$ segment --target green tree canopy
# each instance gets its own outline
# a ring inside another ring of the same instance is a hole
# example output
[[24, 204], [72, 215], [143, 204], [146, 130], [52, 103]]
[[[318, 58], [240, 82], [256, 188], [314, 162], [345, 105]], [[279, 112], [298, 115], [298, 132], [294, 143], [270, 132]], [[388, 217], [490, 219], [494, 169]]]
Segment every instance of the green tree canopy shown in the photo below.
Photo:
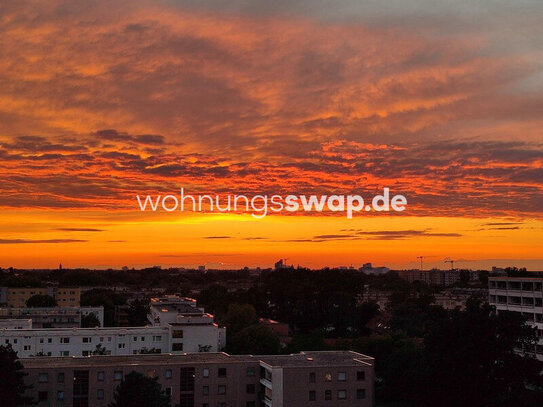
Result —
[[83, 316], [81, 319], [81, 327], [83, 328], [87, 328], [100, 327], [100, 322], [96, 315], [92, 312], [87, 315]]
[[134, 371], [126, 375], [114, 392], [114, 401], [107, 406], [109, 407], [170, 407], [170, 397], [162, 390], [157, 378], [150, 378]]
[[53, 307], [57, 306], [57, 301], [52, 297], [48, 295], [43, 295], [39, 294], [37, 295], [31, 296], [26, 302], [26, 306], [29, 307]]
[[25, 375], [27, 374], [22, 371], [23, 367], [17, 356], [16, 352], [9, 346], [0, 346], [0, 387], [1, 405], [4, 407], [14, 407], [25, 404], [30, 404], [32, 399], [24, 395], [26, 390], [32, 387], [25, 385], [24, 380]]
[[233, 354], [278, 354], [280, 350], [280, 343], [276, 334], [269, 328], [263, 325], [256, 324], [245, 328], [233, 335], [229, 345], [227, 342], [227, 350]]
[[543, 402], [541, 387], [540, 364], [531, 354], [521, 355], [515, 352], [515, 348], [533, 349], [537, 340], [535, 329], [525, 324], [520, 314], [504, 312], [496, 314], [491, 306], [475, 299], [468, 301], [466, 312], [452, 311], [446, 317], [434, 320], [427, 333], [424, 343], [424, 365], [419, 382], [420, 387], [418, 392], [419, 404], [423, 406], [436, 406], [447, 407], [472, 405], [481, 407], [502, 406], [542, 406]]

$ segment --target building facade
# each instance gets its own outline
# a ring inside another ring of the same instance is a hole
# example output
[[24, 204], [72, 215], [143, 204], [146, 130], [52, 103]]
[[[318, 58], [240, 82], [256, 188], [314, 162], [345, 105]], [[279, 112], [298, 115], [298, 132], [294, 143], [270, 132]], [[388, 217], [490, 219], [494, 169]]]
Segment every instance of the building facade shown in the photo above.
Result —
[[77, 328], [81, 327], [81, 320], [90, 314], [94, 314], [100, 323], [101, 328], [104, 324], [104, 307], [36, 307], [14, 308], [8, 307], [0, 308], [0, 320], [6, 318], [14, 319], [17, 318], [32, 319], [32, 328]]
[[543, 361], [543, 278], [498, 277], [489, 277], [489, 303], [496, 307], [496, 311], [509, 311], [521, 314], [531, 326], [537, 328], [538, 342], [533, 350], [527, 350], [534, 352], [538, 360]]
[[52, 297], [57, 301], [57, 305], [61, 307], [76, 307], [80, 306], [81, 289], [78, 287], [62, 287], [51, 286], [47, 287], [38, 287], [34, 288], [24, 287], [0, 287], [0, 304], [4, 304], [5, 306], [17, 308], [24, 308], [29, 298], [35, 295], [48, 295]]
[[143, 327], [85, 328], [54, 328], [32, 329], [13, 329], [5, 328], [0, 331], [0, 344], [12, 346], [20, 358], [27, 358], [39, 355], [56, 357], [63, 356], [87, 356], [97, 353], [111, 355], [127, 355], [147, 353], [219, 352], [226, 345], [226, 331], [224, 327], [219, 327], [214, 321], [213, 315], [204, 313], [203, 309], [196, 306], [196, 301], [175, 296], [170, 296], [160, 299], [152, 298], [149, 317], [150, 325]]
[[224, 353], [208, 353], [173, 355], [97, 356], [86, 358], [35, 358], [23, 360], [26, 383], [33, 386], [26, 393], [38, 402], [37, 407], [53, 406], [72, 407], [105, 407], [112, 401], [114, 392], [124, 376], [134, 371], [150, 377], [156, 377], [161, 386], [171, 397], [172, 405], [183, 407], [249, 407], [264, 406], [271, 407], [342, 406], [372, 406], [374, 397], [374, 360], [370, 357], [350, 351], [333, 351], [329, 352], [309, 352], [291, 355], [273, 356], [231, 356]]

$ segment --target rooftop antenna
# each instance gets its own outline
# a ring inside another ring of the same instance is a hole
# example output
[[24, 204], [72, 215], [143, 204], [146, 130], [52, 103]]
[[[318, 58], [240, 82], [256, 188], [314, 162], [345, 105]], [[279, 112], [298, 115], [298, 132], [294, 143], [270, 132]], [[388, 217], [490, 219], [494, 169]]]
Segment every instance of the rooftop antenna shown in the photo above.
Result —
[[427, 256], [417, 256], [417, 259], [420, 259], [420, 270], [423, 270], [423, 259]]

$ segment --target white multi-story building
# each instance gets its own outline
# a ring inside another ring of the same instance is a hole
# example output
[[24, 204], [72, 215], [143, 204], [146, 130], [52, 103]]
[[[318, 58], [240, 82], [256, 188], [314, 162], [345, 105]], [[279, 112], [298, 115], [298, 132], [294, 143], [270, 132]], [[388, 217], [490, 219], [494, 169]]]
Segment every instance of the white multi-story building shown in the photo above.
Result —
[[[202, 308], [198, 308], [194, 300], [170, 297], [167, 304], [164, 300], [153, 299], [151, 309], [152, 313], [160, 312], [164, 317], [159, 320], [153, 319], [153, 324], [143, 327], [81, 328], [17, 329], [5, 328], [0, 330], [0, 345], [11, 345], [21, 359], [35, 356], [90, 356], [94, 354], [121, 355], [129, 355], [145, 353], [179, 353], [216, 352], [221, 350], [225, 344], [225, 328], [221, 327], [214, 323], [212, 315], [204, 313]], [[181, 303], [188, 301], [191, 305], [186, 314], [182, 314]]]
[[520, 313], [526, 320], [531, 325], [537, 328], [538, 340], [535, 350], [537, 359], [543, 361], [543, 278], [499, 277], [489, 277], [489, 303], [496, 307], [497, 311], [510, 311]]

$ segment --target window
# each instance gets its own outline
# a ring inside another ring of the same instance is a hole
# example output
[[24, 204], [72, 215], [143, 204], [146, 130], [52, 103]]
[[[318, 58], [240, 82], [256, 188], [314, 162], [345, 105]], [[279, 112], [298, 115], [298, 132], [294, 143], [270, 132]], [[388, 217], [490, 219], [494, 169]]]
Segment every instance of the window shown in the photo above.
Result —
[[209, 378], [209, 370], [208, 368], [204, 368], [203, 371], [203, 377], [205, 378]]
[[118, 346], [119, 349], [124, 349], [125, 348], [125, 344], [123, 343], [119, 343]]
[[325, 400], [331, 400], [332, 398], [332, 391], [330, 390], [325, 390]]
[[39, 341], [40, 344], [43, 344], [44, 342], [44, 338], [40, 338]]
[[48, 392], [46, 391], [39, 391], [38, 394], [38, 398], [39, 402], [47, 401], [48, 399]]
[[183, 351], [183, 343], [173, 343], [172, 346], [172, 351]]
[[47, 383], [48, 381], [48, 373], [39, 373], [38, 380], [39, 383]]
[[115, 371], [114, 374], [114, 380], [122, 380], [123, 376], [123, 372], [121, 371]]
[[311, 383], [315, 383], [316, 381], [316, 373], [314, 372], [310, 372], [309, 375], [309, 382]]
[[254, 377], [255, 375], [255, 368], [253, 367], [248, 367], [246, 372], [248, 377]]
[[169, 379], [172, 378], [172, 370], [169, 369], [165, 371], [165, 378]]
[[[105, 378], [104, 371], [99, 371], [97, 374], [97, 380], [100, 381], [104, 381], [104, 376]], [[121, 375], [122, 377], [122, 372]]]
[[47, 338], [48, 342], [48, 343], [52, 343], [52, 338]]
[[208, 396], [209, 394], [209, 386], [203, 386], [203, 390], [202, 393], [204, 396]]
[[345, 400], [346, 398], [346, 390], [338, 390], [338, 394], [337, 396], [338, 400]]
[[92, 338], [90, 337], [83, 337], [83, 338], [82, 342], [85, 343], [90, 343], [92, 342]]
[[338, 375], [338, 381], [346, 381], [346, 372], [339, 372]]
[[68, 352], [70, 351], [61, 351], [59, 352], [60, 356], [64, 357], [68, 357], [70, 353]]
[[316, 391], [309, 391], [309, 400], [311, 401], [315, 401], [316, 399]]
[[104, 389], [97, 389], [97, 399], [99, 400], [103, 400], [104, 398]]
[[57, 382], [60, 383], [64, 383], [65, 379], [65, 374], [62, 372], [61, 372], [57, 374]]
[[250, 401], [246, 402], [246, 407], [255, 407], [256, 405], [255, 401]]
[[70, 343], [70, 338], [68, 337], [61, 337], [60, 339], [60, 343], [64, 343], [65, 344]]
[[154, 369], [148, 369], [146, 373], [146, 376], [150, 378], [155, 378], [156, 376], [156, 370]]
[[134, 342], [137, 342], [138, 339], [137, 336], [134, 336], [133, 339]]
[[223, 395], [226, 394], [226, 386], [224, 385], [219, 385], [218, 388], [218, 393], [219, 395]]
[[29, 345], [24, 345], [23, 350], [25, 351], [29, 351], [31, 350], [31, 346]]
[[365, 379], [365, 371], [357, 371], [357, 381], [364, 381]]
[[88, 350], [84, 351], [82, 351], [82, 356], [87, 357], [85, 356], [90, 356], [92, 352]]
[[365, 393], [365, 389], [357, 389], [357, 399], [365, 399], [366, 395]]
[[246, 387], [246, 393], [249, 394], [255, 394], [256, 390], [255, 384], [247, 384]]
[[57, 400], [59, 401], [63, 401], [64, 399], [64, 391], [57, 391]]
[[185, 367], [180, 369], [180, 391], [194, 391], [195, 368], [193, 367]]
[[158, 335], [154, 336], [153, 337], [153, 341], [156, 342], [162, 341], [162, 336]]
[[330, 372], [326, 372], [328, 373], [325, 373], [325, 381], [329, 382], [332, 381], [332, 374]]
[[227, 369], [225, 368], [219, 368], [218, 371], [218, 377], [226, 377], [227, 375]]
[[174, 330], [172, 334], [172, 337], [175, 338], [183, 338], [183, 330]]
[[172, 394], [172, 387], [165, 387], [164, 392], [165, 390], [165, 393], [167, 396], [171, 396]]

